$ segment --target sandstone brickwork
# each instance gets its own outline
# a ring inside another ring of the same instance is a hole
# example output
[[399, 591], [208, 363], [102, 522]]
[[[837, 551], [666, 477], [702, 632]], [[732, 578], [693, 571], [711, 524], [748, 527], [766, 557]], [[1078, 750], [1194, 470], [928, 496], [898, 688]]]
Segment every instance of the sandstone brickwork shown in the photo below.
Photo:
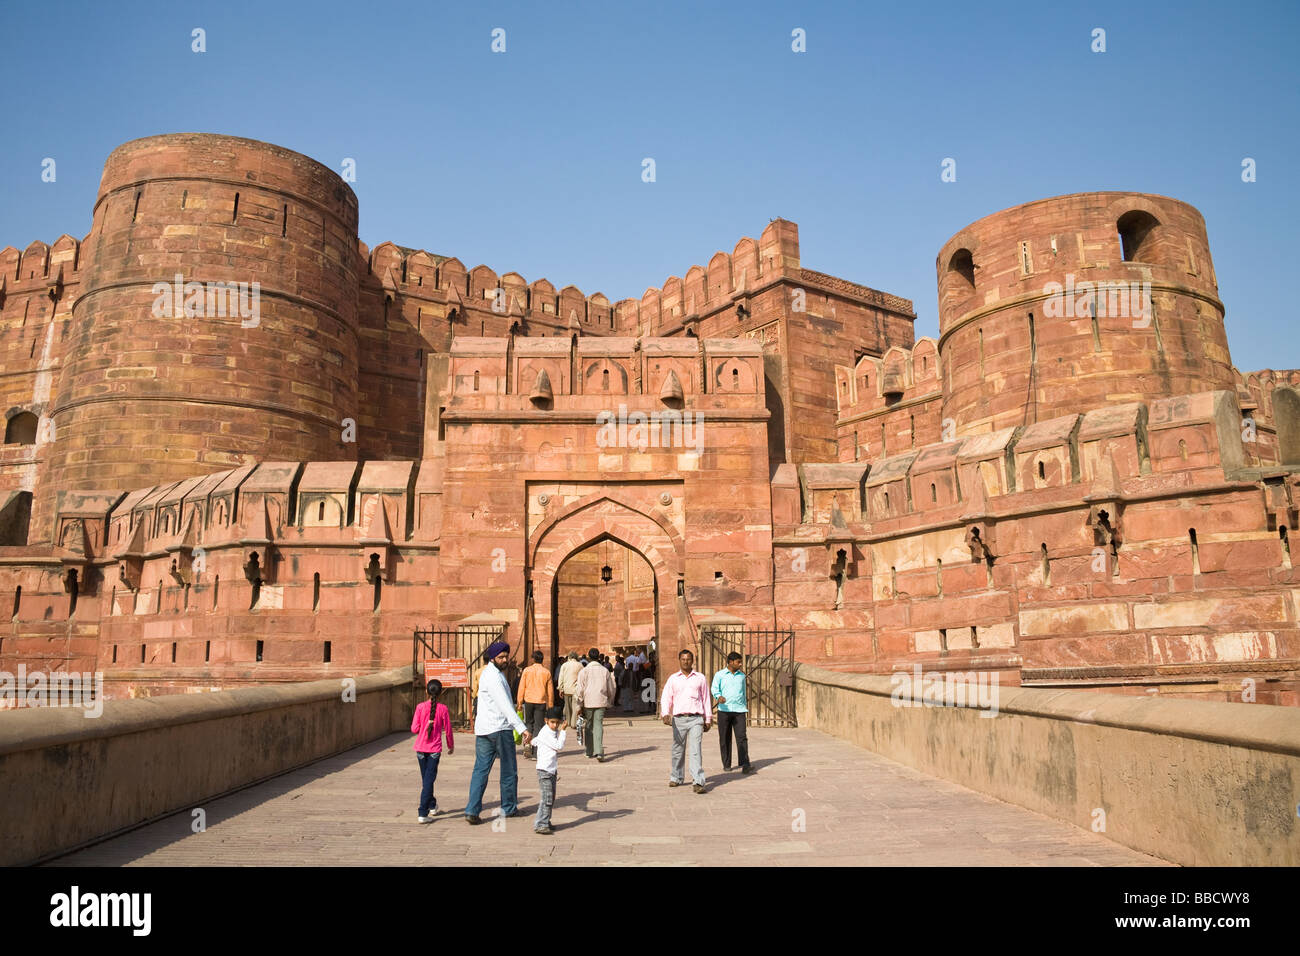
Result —
[[[915, 339], [910, 301], [802, 266], [797, 224], [781, 219], [634, 299], [619, 300], [387, 242], [370, 249], [357, 240], [357, 197], [331, 169], [280, 147], [225, 136], [177, 134], [129, 142], [109, 156], [87, 236], [0, 250], [0, 360], [6, 432], [0, 451], [0, 600], [12, 613], [0, 636], [0, 670], [103, 670], [113, 694], [146, 694], [361, 674], [410, 662], [417, 628], [494, 627], [521, 649], [547, 655], [657, 641], [661, 661], [696, 643], [709, 615], [795, 632], [798, 659], [844, 670], [997, 670], [1005, 682], [1299, 704], [1300, 603], [1289, 540], [1300, 522], [1300, 372], [1232, 368], [1204, 219], [1185, 202], [1139, 193], [1091, 193], [1036, 201], [986, 217], [952, 236], [937, 257], [940, 337]], [[259, 284], [257, 316], [211, 310], [208, 291]], [[177, 278], [195, 312], [159, 310], [160, 286]]]

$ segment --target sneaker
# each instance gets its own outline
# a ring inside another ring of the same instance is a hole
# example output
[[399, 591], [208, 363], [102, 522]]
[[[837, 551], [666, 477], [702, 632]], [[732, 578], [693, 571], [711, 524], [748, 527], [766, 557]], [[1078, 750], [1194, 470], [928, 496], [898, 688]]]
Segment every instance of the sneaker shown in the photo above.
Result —
[[554, 832], [553, 828], [549, 826], [539, 829], [535, 829], [534, 833], [541, 835], [552, 835]]
[[484, 823], [481, 817], [476, 815], [465, 815], [466, 822], [471, 825], [480, 825]]
[[417, 822], [420, 824], [426, 824], [432, 822], [432, 816], [417, 816]]
[[598, 755], [596, 758], [598, 762], [603, 763], [606, 759], [604, 755]]
[[693, 784], [692, 788], [694, 792], [698, 794], [703, 794], [707, 792], [704, 786], [699, 784]]
[[672, 781], [670, 780], [667, 785], [671, 788], [678, 787], [683, 785], [683, 783], [678, 781]]

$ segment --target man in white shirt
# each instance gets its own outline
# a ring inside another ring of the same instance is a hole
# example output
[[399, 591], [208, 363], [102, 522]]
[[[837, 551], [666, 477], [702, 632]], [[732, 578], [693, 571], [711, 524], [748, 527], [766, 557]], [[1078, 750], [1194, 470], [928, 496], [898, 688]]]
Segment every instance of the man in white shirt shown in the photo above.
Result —
[[503, 672], [509, 659], [509, 645], [501, 640], [489, 646], [485, 654], [486, 663], [480, 675], [475, 723], [475, 764], [472, 775], [470, 795], [463, 813], [472, 826], [484, 822], [481, 818], [482, 801], [493, 763], [499, 757], [501, 761], [501, 815], [505, 817], [522, 816], [517, 806], [517, 778], [516, 753], [513, 732], [521, 732], [523, 745], [528, 746], [532, 736], [516, 713], [509, 685]]
[[558, 670], [557, 685], [563, 695], [564, 717], [564, 723], [568, 726], [574, 726], [576, 722], [576, 704], [575, 697], [577, 690], [577, 680], [583, 669], [582, 665], [579, 661], [579, 656], [576, 651], [569, 653], [567, 659]]

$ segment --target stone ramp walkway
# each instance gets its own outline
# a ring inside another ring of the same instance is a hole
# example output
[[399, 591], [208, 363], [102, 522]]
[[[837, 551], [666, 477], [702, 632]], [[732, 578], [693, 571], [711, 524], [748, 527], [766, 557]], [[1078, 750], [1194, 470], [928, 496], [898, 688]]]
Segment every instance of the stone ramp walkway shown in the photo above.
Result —
[[[554, 836], [542, 837], [531, 830], [539, 790], [533, 762], [520, 758], [520, 805], [530, 815], [471, 828], [461, 816], [473, 763], [473, 736], [458, 734], [456, 755], [443, 755], [435, 791], [442, 813], [428, 826], [415, 823], [420, 781], [409, 734], [396, 734], [205, 805], [206, 832], [192, 833], [193, 814], [188, 810], [55, 861], [50, 865], [515, 865], [977, 865], [1168, 865], [1094, 834], [925, 775], [815, 730], [750, 729], [751, 753], [757, 774], [721, 773], [716, 730], [705, 736], [706, 795], [667, 786], [671, 731], [653, 718], [612, 717], [606, 724], [607, 762], [585, 759], [572, 732], [560, 760]], [[499, 771], [494, 767], [484, 806], [485, 820], [497, 812]]]

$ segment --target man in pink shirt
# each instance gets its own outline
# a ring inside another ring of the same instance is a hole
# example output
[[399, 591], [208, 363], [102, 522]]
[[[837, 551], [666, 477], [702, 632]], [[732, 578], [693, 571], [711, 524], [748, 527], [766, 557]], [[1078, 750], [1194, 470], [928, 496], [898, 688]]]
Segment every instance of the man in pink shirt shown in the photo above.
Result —
[[690, 748], [690, 767], [694, 793], [705, 794], [705, 779], [702, 767], [702, 736], [710, 728], [711, 718], [710, 688], [705, 677], [693, 669], [695, 655], [687, 649], [679, 653], [680, 670], [672, 674], [665, 683], [661, 703], [661, 716], [665, 724], [673, 727], [672, 763], [669, 787], [679, 787], [684, 781], [685, 750], [688, 743]]

